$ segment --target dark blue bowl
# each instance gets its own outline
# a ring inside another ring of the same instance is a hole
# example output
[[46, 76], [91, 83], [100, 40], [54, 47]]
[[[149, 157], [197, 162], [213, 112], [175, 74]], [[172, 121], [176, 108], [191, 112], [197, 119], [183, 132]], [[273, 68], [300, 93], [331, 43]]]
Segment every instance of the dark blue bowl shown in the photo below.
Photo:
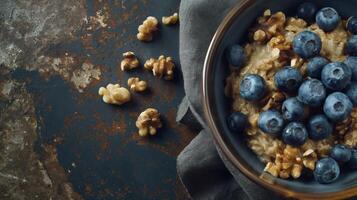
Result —
[[[282, 11], [288, 15], [295, 15], [296, 7], [304, 1], [292, 0], [243, 0], [233, 8], [222, 22], [217, 31], [212, 41], [206, 57], [203, 78], [203, 101], [206, 119], [213, 136], [219, 146], [232, 164], [243, 172], [249, 178], [259, 184], [271, 190], [288, 197], [308, 199], [339, 199], [357, 196], [357, 171], [348, 171], [344, 170], [338, 180], [334, 183], [325, 185], [319, 184], [310, 178], [303, 178], [296, 180], [285, 180], [273, 177], [263, 172], [264, 165], [251, 150], [247, 147], [245, 134], [234, 134], [230, 132], [225, 122], [225, 118], [231, 111], [231, 102], [224, 96], [225, 79], [230, 73], [223, 55], [227, 46], [234, 43], [244, 44], [247, 36], [247, 31], [264, 10], [269, 9], [273, 11]], [[357, 0], [325, 0], [323, 1], [314, 1], [319, 7], [330, 6], [334, 8], [345, 18], [353, 15], [357, 15]]]

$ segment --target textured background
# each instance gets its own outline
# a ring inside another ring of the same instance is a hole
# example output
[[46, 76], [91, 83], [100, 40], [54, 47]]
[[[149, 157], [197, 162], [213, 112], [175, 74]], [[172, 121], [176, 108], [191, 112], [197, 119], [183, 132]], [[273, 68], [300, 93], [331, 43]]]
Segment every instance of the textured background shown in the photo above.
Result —
[[[0, 199], [176, 199], [186, 199], [187, 195], [176, 176], [176, 156], [194, 136], [193, 132], [185, 127], [175, 123], [175, 116], [178, 104], [184, 95], [178, 57], [178, 36], [179, 24], [171, 27], [161, 26], [152, 43], [142, 43], [136, 40], [137, 27], [149, 15], [155, 16], [159, 19], [178, 11], [179, 1], [171, 0], [4, 0], [0, 0], [0, 166]], [[177, 66], [175, 79], [169, 82], [155, 78], [148, 72], [141, 68], [128, 72], [121, 72], [118, 66], [123, 52], [134, 51], [143, 64], [149, 57], [157, 57], [162, 54], [173, 57]], [[126, 86], [127, 79], [133, 75], [148, 81], [150, 90], [143, 94], [133, 94], [133, 101], [120, 107], [104, 104], [97, 94], [98, 88], [109, 83], [119, 83]], [[162, 115], [164, 126], [156, 137], [138, 138], [135, 122], [138, 115], [148, 107], [158, 108]]]

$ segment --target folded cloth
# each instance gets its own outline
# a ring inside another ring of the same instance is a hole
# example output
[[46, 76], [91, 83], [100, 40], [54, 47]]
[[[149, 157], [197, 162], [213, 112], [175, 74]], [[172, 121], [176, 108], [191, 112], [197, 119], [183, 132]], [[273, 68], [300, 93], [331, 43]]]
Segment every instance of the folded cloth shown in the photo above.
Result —
[[249, 180], [237, 169], [230, 165], [218, 147], [214, 143], [202, 117], [203, 113], [201, 101], [201, 81], [202, 71], [205, 55], [211, 40], [219, 24], [227, 13], [240, 0], [182, 0], [180, 8], [180, 58], [184, 80], [184, 84], [186, 95], [177, 113], [177, 121], [196, 128], [204, 127], [195, 139], [181, 152], [177, 159], [177, 165], [178, 175], [193, 199], [222, 199], [226, 200], [233, 199], [248, 199], [252, 200], [269, 199], [280, 199], [269, 191], [257, 185]]

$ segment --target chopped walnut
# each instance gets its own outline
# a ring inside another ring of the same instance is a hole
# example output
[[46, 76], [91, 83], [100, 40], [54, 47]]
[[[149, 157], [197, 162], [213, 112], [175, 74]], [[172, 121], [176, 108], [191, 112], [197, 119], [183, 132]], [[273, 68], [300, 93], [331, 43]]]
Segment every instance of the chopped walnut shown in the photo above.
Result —
[[131, 97], [130, 93], [126, 88], [122, 87], [121, 88], [119, 84], [112, 85], [114, 84], [109, 84], [105, 87], [107, 88], [102, 87], [99, 89], [98, 94], [101, 96], [103, 96], [103, 100], [105, 103], [112, 104], [120, 105], [130, 101]]
[[353, 126], [353, 121], [351, 116], [348, 117], [348, 118], [343, 121], [336, 124], [335, 129], [335, 130], [339, 137], [343, 138], [345, 134], [349, 132]]
[[139, 130], [139, 135], [143, 137], [147, 136], [148, 134], [153, 135], [154, 135], [157, 133], [157, 129], [162, 127], [162, 124], [160, 118], [160, 114], [157, 109], [151, 108], [149, 108], [140, 114], [136, 122], [136, 126]]
[[147, 83], [146, 82], [141, 80], [137, 77], [133, 77], [128, 79], [128, 85], [131, 91], [137, 92], [141, 92], [146, 90], [147, 86]]
[[158, 59], [150, 58], [149, 61], [148, 59], [144, 65], [145, 68], [152, 71], [154, 76], [160, 77], [158, 78], [164, 77], [165, 80], [172, 80], [174, 75], [173, 71], [175, 67], [175, 63], [174, 65], [173, 60], [171, 57], [166, 57], [165, 59], [165, 56], [161, 55]]
[[272, 15], [270, 10], [266, 10], [263, 16], [258, 18], [258, 22], [259, 24], [257, 30], [263, 31], [265, 34], [265, 38], [269, 40], [270, 39], [274, 36], [276, 35], [284, 29], [284, 26], [286, 21], [286, 17], [284, 13], [280, 12], [278, 12]]
[[282, 104], [286, 98], [284, 94], [280, 92], [274, 92], [269, 98], [268, 102], [266, 104], [262, 109], [264, 111], [266, 111], [272, 108], [274, 108], [278, 110], [280, 110], [280, 109], [282, 105]]
[[137, 40], [138, 39], [141, 41], [149, 42], [150, 41], [153, 39], [153, 32], [157, 31], [158, 29], [158, 21], [155, 17], [149, 16], [138, 28]]
[[129, 70], [136, 68], [139, 66], [139, 61], [135, 55], [134, 53], [129, 51], [130, 52], [123, 53], [123, 60], [121, 62], [121, 69], [122, 71]]
[[179, 19], [178, 13], [175, 13], [171, 16], [166, 17], [168, 16], [166, 16], [162, 17], [162, 23], [165, 25], [173, 25], [177, 23]]
[[311, 170], [314, 170], [315, 169], [315, 165], [317, 161], [317, 156], [316, 151], [315, 153], [313, 149], [309, 149], [303, 153], [303, 158], [302, 158], [304, 166], [307, 168]]
[[280, 50], [290, 50], [291, 48], [291, 43], [287, 41], [283, 35], [278, 35], [278, 36], [271, 38], [271, 39], [268, 43], [268, 45], [272, 48], [276, 48]]
[[260, 30], [255, 31], [253, 39], [256, 41], [260, 42], [264, 42], [266, 39], [266, 34], [263, 30], [259, 29]]

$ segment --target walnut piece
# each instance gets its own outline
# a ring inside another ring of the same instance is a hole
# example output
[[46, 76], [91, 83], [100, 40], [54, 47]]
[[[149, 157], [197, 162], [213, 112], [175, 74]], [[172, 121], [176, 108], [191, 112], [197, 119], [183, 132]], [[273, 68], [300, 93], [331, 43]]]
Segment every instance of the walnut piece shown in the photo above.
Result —
[[173, 25], [177, 23], [179, 19], [178, 13], [175, 13], [171, 16], [166, 16], [162, 17], [162, 23], [165, 25]]
[[139, 61], [135, 55], [134, 53], [129, 51], [130, 52], [123, 53], [123, 60], [121, 62], [121, 69], [122, 71], [129, 70], [136, 68], [139, 66]]
[[103, 100], [105, 103], [112, 104], [121, 105], [125, 103], [130, 101], [131, 97], [130, 93], [126, 88], [122, 87], [121, 88], [119, 84], [112, 85], [114, 84], [109, 84], [105, 87], [107, 88], [101, 87], [99, 88], [98, 94], [101, 96], [103, 96]]
[[274, 108], [278, 110], [280, 110], [281, 107], [283, 102], [284, 102], [286, 98], [284, 94], [280, 92], [274, 92], [269, 98], [268, 102], [265, 105], [262, 109], [264, 111], [266, 111], [272, 108]]
[[160, 114], [157, 109], [151, 108], [149, 108], [140, 114], [136, 122], [136, 126], [139, 130], [139, 135], [143, 137], [147, 136], [148, 134], [153, 135], [154, 135], [157, 133], [157, 129], [162, 127], [162, 124], [160, 118]]
[[151, 16], [147, 17], [145, 21], [138, 27], [138, 31], [137, 38], [138, 40], [148, 42], [152, 40], [153, 38], [153, 33], [158, 30], [158, 20], [154, 17]]
[[316, 169], [315, 168], [315, 165], [317, 161], [317, 156], [316, 152], [313, 151], [315, 150], [309, 149], [303, 153], [303, 158], [302, 158], [304, 166], [309, 169], [312, 170]]
[[175, 67], [175, 63], [174, 65], [173, 60], [171, 57], [166, 57], [162, 55], [157, 59], [151, 58], [145, 62], [144, 67], [147, 69], [152, 71], [154, 76], [160, 77], [158, 78], [164, 77], [165, 80], [172, 80], [174, 75], [174, 73], [173, 71]]
[[266, 40], [266, 36], [267, 36], [265, 32], [263, 30], [259, 29], [260, 30], [255, 31], [253, 38], [255, 41], [260, 42], [264, 42]]
[[141, 80], [137, 77], [133, 77], [128, 79], [128, 85], [131, 91], [136, 92], [141, 92], [146, 90], [147, 86], [147, 85], [146, 81]]

